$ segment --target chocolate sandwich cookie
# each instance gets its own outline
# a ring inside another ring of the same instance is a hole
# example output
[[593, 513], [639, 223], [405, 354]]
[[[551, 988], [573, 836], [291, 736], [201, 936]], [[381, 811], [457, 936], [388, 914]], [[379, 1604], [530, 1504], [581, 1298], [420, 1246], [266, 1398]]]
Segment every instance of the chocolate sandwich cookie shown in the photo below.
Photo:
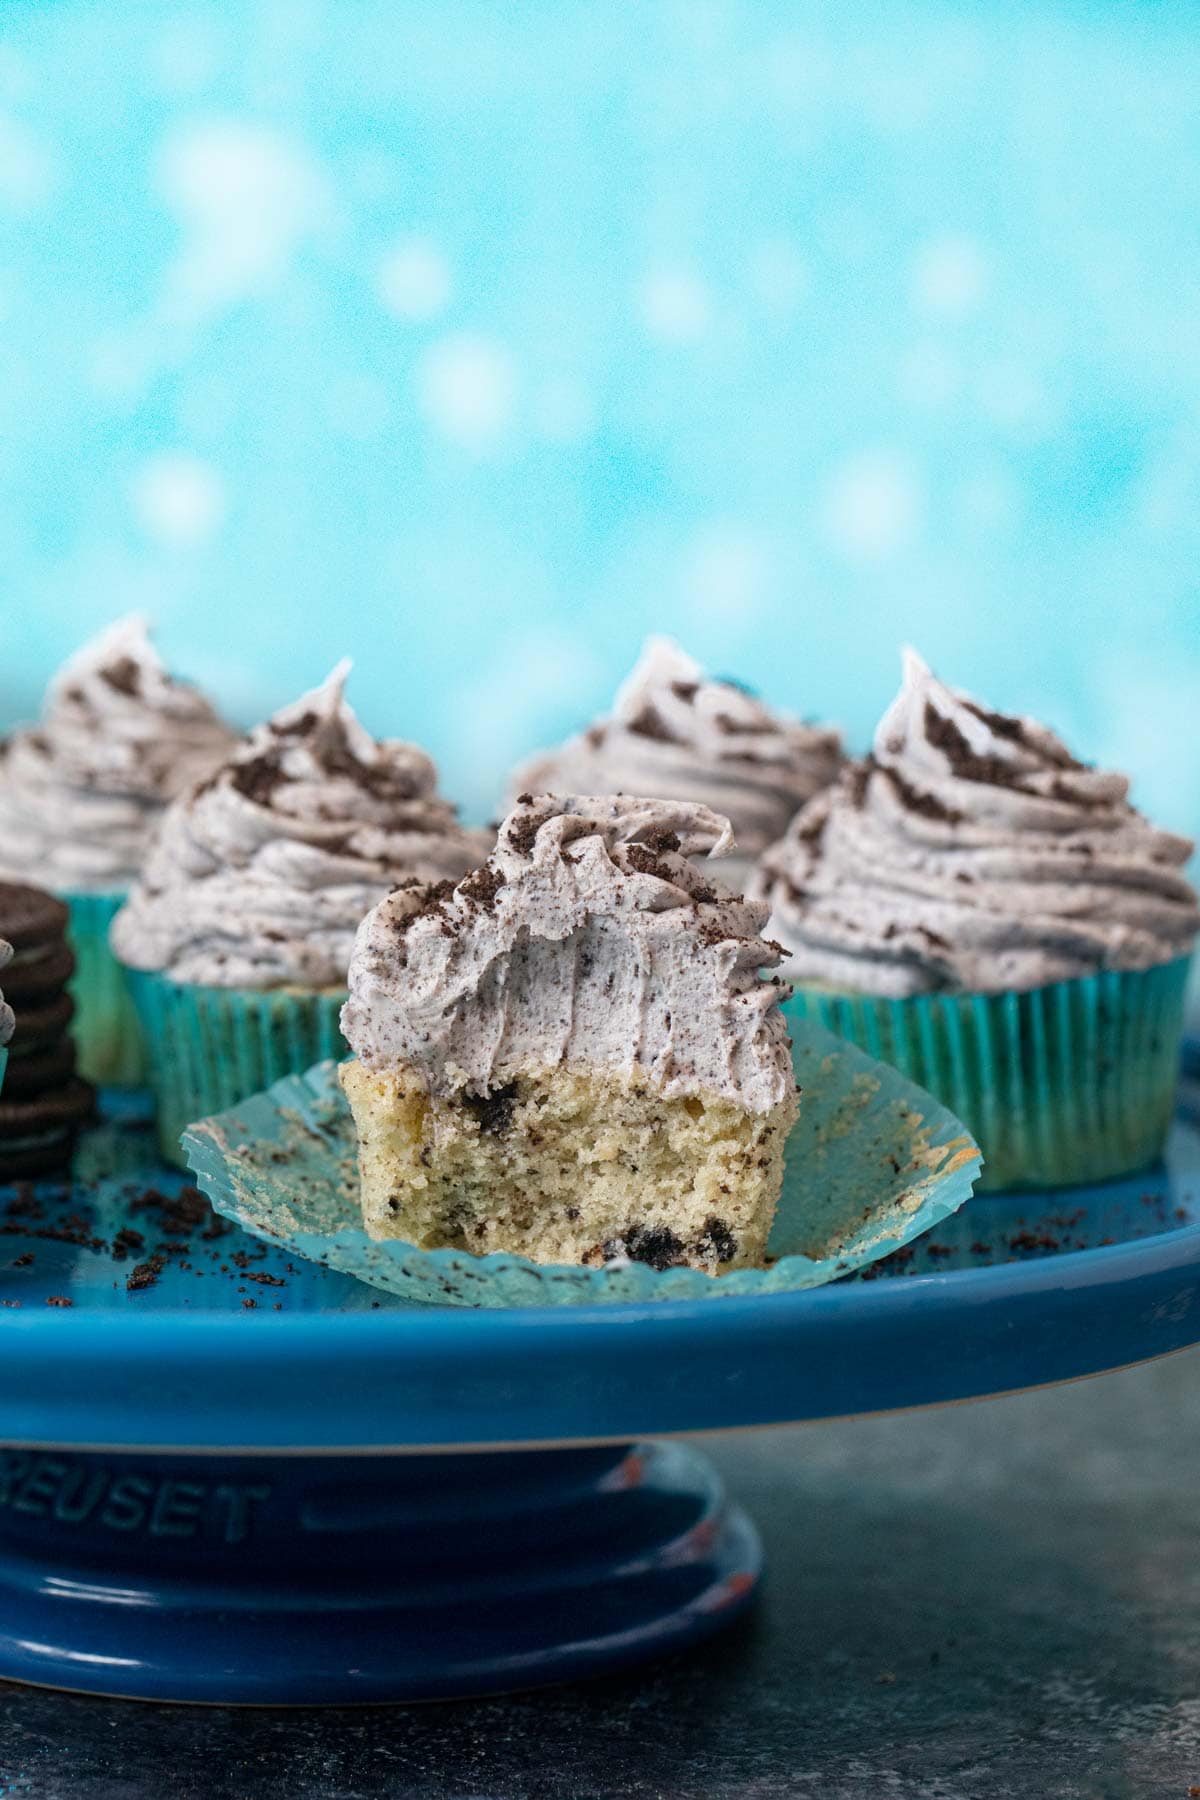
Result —
[[31, 1050], [10, 1058], [3, 1086], [3, 1097], [9, 1099], [40, 1094], [69, 1080], [76, 1071], [76, 1049], [73, 1039], [67, 1034], [43, 1049]]
[[15, 1026], [9, 1052], [14, 1059], [49, 1049], [61, 1041], [67, 1031], [75, 1009], [73, 1000], [69, 994], [62, 992], [43, 998], [35, 1005], [14, 1006]]
[[19, 1011], [59, 995], [75, 971], [75, 956], [67, 943], [61, 941], [54, 944], [39, 945], [16, 952], [6, 972], [4, 986], [7, 1002]]
[[94, 1088], [75, 1074], [75, 1046], [69, 1032], [75, 1004], [65, 989], [76, 963], [65, 937], [68, 909], [51, 894], [24, 884], [0, 882], [0, 935], [13, 944], [13, 955], [5, 970], [5, 991], [15, 1016], [3, 1093], [0, 1097], [0, 1183], [49, 1174], [68, 1165], [80, 1129], [95, 1115]]
[[63, 938], [69, 918], [68, 908], [63, 902], [44, 890], [24, 884], [0, 881], [0, 933], [16, 952], [41, 946]]
[[47, 1174], [63, 1166], [69, 1158], [80, 1129], [94, 1117], [96, 1095], [90, 1084], [74, 1076], [49, 1091], [30, 1098], [11, 1096], [7, 1081], [0, 1102], [0, 1180], [7, 1182]]

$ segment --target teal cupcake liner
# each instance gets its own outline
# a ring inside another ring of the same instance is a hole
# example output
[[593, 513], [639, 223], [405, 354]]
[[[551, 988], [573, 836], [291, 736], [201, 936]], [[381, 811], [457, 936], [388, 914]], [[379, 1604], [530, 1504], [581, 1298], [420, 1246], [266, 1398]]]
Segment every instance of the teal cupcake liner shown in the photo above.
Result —
[[291, 989], [242, 990], [177, 983], [162, 974], [129, 970], [129, 982], [148, 1050], [148, 1081], [156, 1097], [158, 1138], [165, 1159], [186, 1168], [179, 1137], [189, 1123], [234, 1105], [285, 1076], [302, 1071], [316, 1062], [349, 1054], [338, 1023], [345, 991]]
[[61, 895], [69, 909], [67, 936], [77, 964], [68, 988], [76, 1004], [71, 1030], [76, 1041], [80, 1074], [101, 1085], [138, 1085], [145, 1080], [145, 1056], [140, 1027], [123, 966], [116, 959], [109, 945], [109, 926], [126, 897], [122, 894], [77, 892]]
[[985, 1162], [979, 1189], [1052, 1188], [1118, 1177], [1151, 1164], [1161, 1153], [1173, 1110], [1190, 957], [1139, 972], [1106, 971], [1025, 991], [985, 995], [932, 994], [897, 1000], [800, 988], [784, 1008], [793, 1020], [811, 1018], [918, 1082], [962, 1118], [980, 1144]]
[[4, 1076], [8, 1058], [8, 1049], [6, 1045], [0, 1047], [0, 1090], [2, 1092]]
[[285, 1079], [218, 1116], [191, 1125], [183, 1143], [197, 1182], [218, 1212], [295, 1256], [326, 1265], [414, 1303], [495, 1308], [695, 1299], [806, 1289], [858, 1271], [938, 1225], [967, 1201], [980, 1165], [978, 1147], [947, 1109], [902, 1076], [812, 1023], [801, 1023], [793, 1035], [793, 1062], [802, 1093], [798, 1120], [789, 1137], [782, 1192], [770, 1239], [768, 1266], [714, 1276], [686, 1267], [660, 1269], [624, 1259], [598, 1267], [539, 1264], [516, 1254], [421, 1249], [397, 1240], [374, 1241], [363, 1228], [359, 1202], [356, 1130], [334, 1066], [327, 1063]]

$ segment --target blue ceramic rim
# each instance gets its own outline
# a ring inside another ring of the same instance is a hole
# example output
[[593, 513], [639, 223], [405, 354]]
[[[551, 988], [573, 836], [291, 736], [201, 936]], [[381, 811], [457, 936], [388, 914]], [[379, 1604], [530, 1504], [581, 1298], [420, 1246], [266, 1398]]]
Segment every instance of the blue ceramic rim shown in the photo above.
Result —
[[162, 1315], [13, 1314], [0, 1367], [0, 1416], [5, 1443], [44, 1450], [138, 1453], [380, 1456], [534, 1449], [862, 1415], [1013, 1392], [1121, 1367], [1200, 1342], [1200, 1224], [1145, 1239], [1013, 1265], [729, 1300], [721, 1308], [702, 1301], [555, 1309], [259, 1315], [249, 1337], [236, 1314], [189, 1315], [164, 1337]]
[[[465, 1419], [446, 1417], [447, 1432], [440, 1431], [427, 1394], [460, 1372], [470, 1384], [485, 1354], [500, 1359], [515, 1347], [511, 1329], [529, 1329], [533, 1314], [480, 1313], [470, 1331], [446, 1334], [447, 1319], [435, 1314], [395, 1318], [386, 1338], [374, 1334], [382, 1318], [342, 1319], [345, 1361], [369, 1348], [381, 1356], [414, 1354], [418, 1403], [414, 1420], [379, 1412], [385, 1429], [352, 1431], [340, 1437], [314, 1430], [295, 1406], [283, 1416], [288, 1429], [277, 1433], [251, 1413], [231, 1424], [221, 1412], [211, 1436], [181, 1434], [164, 1427], [160, 1411], [145, 1413], [140, 1437], [122, 1412], [118, 1426], [79, 1389], [79, 1357], [88, 1350], [111, 1365], [114, 1350], [131, 1358], [156, 1336], [137, 1320], [133, 1332], [70, 1331], [48, 1346], [45, 1333], [33, 1328], [40, 1364], [36, 1390], [40, 1419], [48, 1408], [55, 1430], [6, 1429], [5, 1440], [11, 1447], [120, 1453], [247, 1454], [270, 1456], [469, 1454], [606, 1443], [851, 1417], [996, 1396], [1122, 1368], [1196, 1343], [1196, 1326], [1165, 1330], [1148, 1349], [1068, 1355], [1067, 1363], [1041, 1372], [1007, 1367], [982, 1381], [966, 1367], [962, 1382], [901, 1398], [889, 1393], [815, 1408], [795, 1395], [768, 1395], [764, 1403], [712, 1406], [695, 1396], [670, 1405], [651, 1395], [652, 1413], [643, 1413], [644, 1398], [615, 1402], [607, 1395], [587, 1421], [564, 1417], [560, 1395], [530, 1407], [520, 1428], [488, 1432], [479, 1399], [469, 1396]], [[818, 1349], [831, 1292], [818, 1290], [761, 1298], [751, 1319], [737, 1301], [722, 1309], [686, 1302], [687, 1320], [676, 1316], [682, 1308], [650, 1305], [639, 1310], [638, 1352], [699, 1356], [711, 1375], [716, 1360], [767, 1362], [774, 1371], [794, 1354], [789, 1323], [807, 1325], [802, 1348]], [[921, 1320], [923, 1339], [935, 1340], [962, 1325], [955, 1275], [896, 1279], [896, 1293], [863, 1292], [854, 1332]], [[1138, 1314], [1168, 1298], [1162, 1286], [1186, 1258], [1178, 1244], [1165, 1256], [1160, 1245], [1144, 1249], [1140, 1260], [1116, 1245], [1087, 1283], [1119, 1299], [1122, 1286], [1136, 1286]], [[259, 1380], [278, 1390], [328, 1363], [329, 1333], [320, 1329], [297, 1344], [281, 1318], [259, 1342]], [[209, 1319], [173, 1359], [160, 1365], [176, 1386], [195, 1372], [197, 1357], [210, 1357], [224, 1370], [237, 1342], [223, 1317]], [[631, 1315], [611, 1307], [595, 1322], [597, 1357], [621, 1355], [620, 1369], [627, 1377], [631, 1334], [614, 1335]], [[538, 1357], [557, 1343], [543, 1333], [569, 1329], [583, 1309], [565, 1309], [551, 1316], [537, 1315]], [[728, 1326], [713, 1343], [696, 1315], [724, 1317]], [[1042, 1272], [1021, 1298], [1035, 1303], [1055, 1283]], [[1198, 1229], [1180, 1233], [1194, 1252]], [[528, 1346], [518, 1372], [529, 1375]], [[839, 1349], [847, 1351], [847, 1327], [839, 1336]]]

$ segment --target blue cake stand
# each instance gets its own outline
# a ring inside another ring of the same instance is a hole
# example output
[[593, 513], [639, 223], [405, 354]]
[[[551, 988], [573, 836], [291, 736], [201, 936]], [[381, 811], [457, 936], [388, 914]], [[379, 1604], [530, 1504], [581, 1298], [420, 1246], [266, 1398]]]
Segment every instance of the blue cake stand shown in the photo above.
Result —
[[915, 1407], [1064, 1381], [1161, 1355], [1200, 1340], [1200, 1128], [1194, 1102], [1183, 1102], [1164, 1163], [1127, 1181], [1048, 1195], [986, 1195], [874, 1275], [813, 1291], [711, 1302], [479, 1312], [406, 1306], [338, 1274], [296, 1263], [174, 1199], [183, 1178], [152, 1167], [144, 1123], [129, 1102], [111, 1108], [73, 1191], [0, 1192], [0, 1676], [62, 1687], [154, 1699], [273, 1703], [411, 1700], [519, 1688], [601, 1672], [693, 1641], [735, 1615], [752, 1596], [761, 1568], [756, 1532], [693, 1447], [646, 1438]]

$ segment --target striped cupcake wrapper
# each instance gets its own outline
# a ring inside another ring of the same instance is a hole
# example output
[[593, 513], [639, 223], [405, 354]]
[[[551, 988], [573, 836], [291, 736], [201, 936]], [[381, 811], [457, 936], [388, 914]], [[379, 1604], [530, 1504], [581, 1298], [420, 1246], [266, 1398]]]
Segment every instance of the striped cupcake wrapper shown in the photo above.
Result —
[[1107, 971], [1026, 991], [986, 995], [924, 995], [896, 1000], [800, 988], [783, 1010], [813, 1019], [915, 1080], [961, 1117], [981, 1145], [985, 1168], [976, 1189], [1051, 1188], [1117, 1177], [1151, 1164], [1161, 1152], [1173, 1111], [1189, 957], [1140, 972]]
[[166, 1160], [186, 1167], [178, 1139], [189, 1123], [228, 1108], [287, 1075], [302, 1073], [320, 1060], [344, 1058], [349, 1052], [338, 1026], [345, 991], [292, 989], [240, 990], [177, 983], [160, 974], [130, 970], [128, 977], [149, 1052], [148, 1080], [156, 1096], [159, 1145]]
[[77, 963], [69, 988], [76, 1005], [71, 1029], [77, 1044], [79, 1073], [97, 1084], [136, 1085], [145, 1080], [145, 1056], [141, 1031], [124, 969], [109, 949], [109, 928], [125, 897], [121, 894], [69, 893], [62, 896], [69, 908], [67, 936]]

